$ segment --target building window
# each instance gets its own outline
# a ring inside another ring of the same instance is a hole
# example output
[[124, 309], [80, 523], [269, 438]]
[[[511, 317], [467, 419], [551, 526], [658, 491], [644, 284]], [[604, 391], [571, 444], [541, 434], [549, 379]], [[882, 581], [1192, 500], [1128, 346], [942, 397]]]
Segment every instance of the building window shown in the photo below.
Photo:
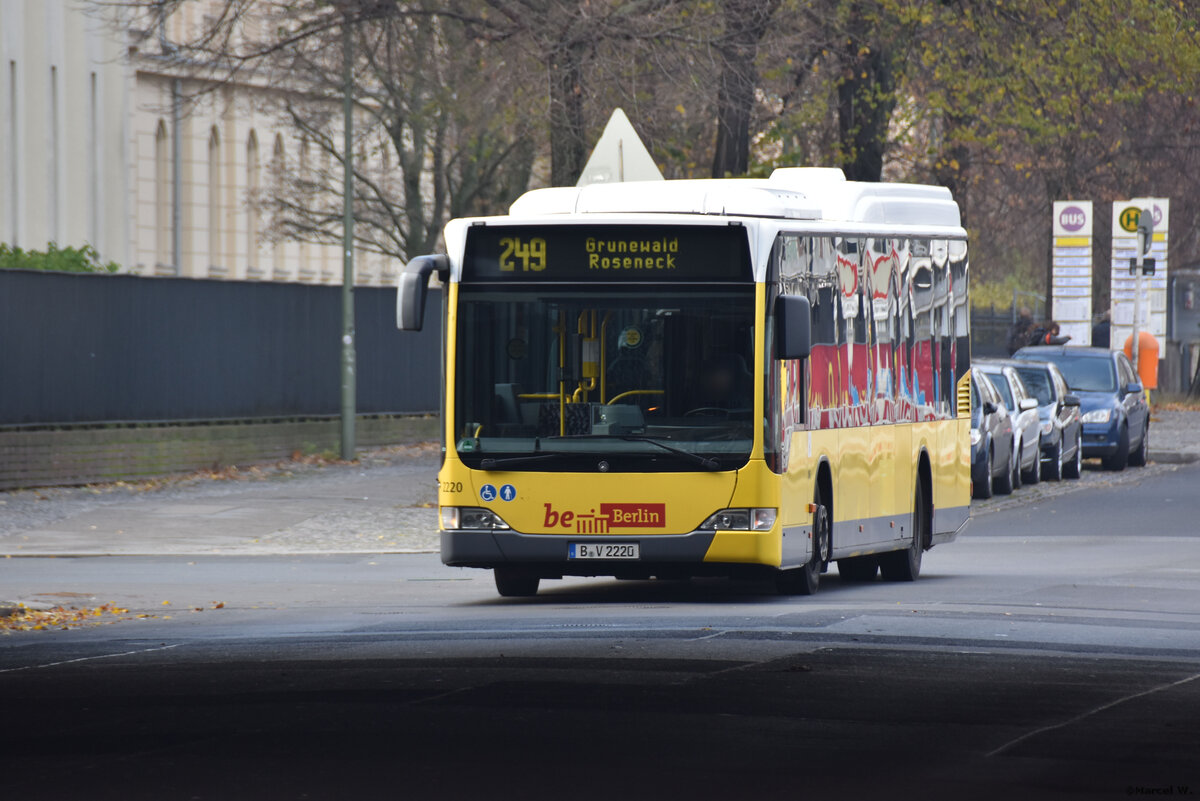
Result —
[[50, 88], [49, 117], [50, 136], [49, 179], [49, 232], [51, 241], [61, 242], [60, 221], [60, 190], [61, 164], [58, 97], [59, 93], [57, 66], [50, 66]]
[[154, 197], [155, 209], [155, 241], [156, 251], [155, 256], [157, 265], [164, 266], [169, 263], [170, 227], [171, 214], [168, 134], [164, 120], [159, 120], [155, 133], [155, 193]]
[[15, 248], [19, 242], [20, 177], [19, 166], [19, 144], [18, 140], [19, 126], [19, 114], [17, 68], [16, 61], [10, 61], [9, 80], [9, 89], [8, 140], [11, 229], [9, 241]]
[[[271, 202], [278, 215], [281, 199], [285, 196], [284, 191], [286, 172], [286, 157], [282, 134], [276, 134], [273, 148], [271, 170]], [[278, 234], [279, 225], [275, 223], [276, 236], [273, 246], [274, 278], [278, 280], [290, 278], [285, 258], [286, 254], [285, 241]]]
[[[307, 137], [302, 137], [299, 148], [298, 171], [299, 193], [301, 200], [306, 208], [311, 208], [312, 193], [311, 188], [313, 179], [310, 173], [310, 147]], [[298, 244], [299, 257], [298, 276], [301, 280], [310, 281], [317, 277], [310, 261], [310, 246], [301, 238]]]
[[89, 183], [89, 241], [92, 246], [102, 251], [100, 239], [100, 178], [101, 166], [99, 112], [98, 82], [96, 72], [90, 72], [88, 141], [89, 157], [88, 179]]
[[212, 126], [208, 143], [208, 214], [209, 236], [208, 247], [209, 253], [210, 275], [225, 275], [225, 270], [222, 247], [221, 202], [221, 187], [220, 138], [217, 126]]
[[258, 144], [256, 132], [252, 129], [246, 143], [246, 188], [247, 192], [246, 205], [247, 233], [247, 273], [259, 277], [262, 272], [259, 259], [260, 223], [259, 201], [259, 167]]
[[[333, 256], [341, 250], [329, 244], [317, 245], [319, 249], [320, 275], [322, 281], [328, 282], [333, 281], [335, 275], [333, 261]], [[328, 148], [322, 148], [321, 155], [320, 183], [325, 186], [329, 186], [332, 182], [332, 154]]]

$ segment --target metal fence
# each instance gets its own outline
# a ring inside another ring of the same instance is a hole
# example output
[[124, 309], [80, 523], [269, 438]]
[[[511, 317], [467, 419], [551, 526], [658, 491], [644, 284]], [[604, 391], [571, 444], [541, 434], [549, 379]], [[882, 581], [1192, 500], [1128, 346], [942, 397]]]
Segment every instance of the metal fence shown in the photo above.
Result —
[[971, 307], [971, 336], [972, 357], [1003, 357], [1008, 355], [1007, 346], [1007, 337], [1013, 322], [1011, 309], [999, 309], [992, 307]]
[[[127, 276], [0, 271], [0, 426], [127, 421], [178, 421], [261, 418], [289, 418], [338, 414], [340, 410], [340, 287]], [[431, 297], [424, 331], [416, 335], [395, 329], [394, 289], [356, 287], [357, 405], [360, 414], [435, 412], [439, 405], [440, 304]]]

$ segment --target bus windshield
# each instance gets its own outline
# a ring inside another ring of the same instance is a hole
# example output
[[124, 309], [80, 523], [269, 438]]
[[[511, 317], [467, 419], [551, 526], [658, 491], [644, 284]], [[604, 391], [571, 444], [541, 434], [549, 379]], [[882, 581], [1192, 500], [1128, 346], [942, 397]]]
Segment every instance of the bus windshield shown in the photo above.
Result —
[[471, 467], [546, 471], [657, 472], [736, 468], [748, 462], [753, 438], [754, 363], [753, 356], [754, 285], [666, 287], [608, 286], [460, 286], [456, 339], [455, 446], [463, 462]]

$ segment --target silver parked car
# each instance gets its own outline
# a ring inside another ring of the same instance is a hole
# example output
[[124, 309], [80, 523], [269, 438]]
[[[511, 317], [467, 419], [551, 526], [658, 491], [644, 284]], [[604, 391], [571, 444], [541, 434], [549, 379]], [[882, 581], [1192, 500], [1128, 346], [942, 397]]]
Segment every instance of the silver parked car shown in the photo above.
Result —
[[1029, 392], [1015, 368], [996, 361], [978, 360], [974, 363], [990, 380], [1002, 398], [1012, 419], [1014, 435], [1014, 446], [1017, 456], [1014, 462], [1012, 481], [1014, 488], [1020, 487], [1022, 482], [1033, 485], [1041, 480], [1041, 449], [1040, 424], [1037, 399]]
[[1056, 481], [1065, 478], [1078, 479], [1081, 475], [1084, 450], [1079, 396], [1070, 392], [1066, 380], [1055, 363], [1047, 362], [1014, 360], [1008, 363], [1015, 368], [1031, 394], [1039, 401], [1039, 416], [1041, 420], [1041, 441], [1043, 460], [1043, 478]]
[[971, 370], [971, 426], [970, 433], [973, 495], [977, 498], [991, 498], [994, 492], [1006, 495], [1012, 491], [1012, 478], [1016, 461], [1013, 447], [1014, 437], [1012, 421], [1000, 395], [986, 375], [973, 366]]

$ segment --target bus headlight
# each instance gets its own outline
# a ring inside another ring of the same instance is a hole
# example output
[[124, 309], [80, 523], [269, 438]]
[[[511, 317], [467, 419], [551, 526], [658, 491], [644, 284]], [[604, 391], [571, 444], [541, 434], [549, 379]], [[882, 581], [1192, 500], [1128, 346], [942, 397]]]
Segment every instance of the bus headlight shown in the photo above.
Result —
[[708, 518], [697, 528], [712, 531], [718, 530], [765, 531], [770, 530], [774, 524], [777, 516], [777, 508], [732, 508], [719, 511]]
[[484, 508], [470, 507], [442, 507], [440, 513], [442, 530], [509, 530], [510, 526], [492, 511]]
[[1100, 423], [1098, 424], [1108, 423], [1111, 418], [1112, 410], [1108, 408], [1103, 408], [1090, 411], [1082, 415], [1081, 421], [1084, 423]]

